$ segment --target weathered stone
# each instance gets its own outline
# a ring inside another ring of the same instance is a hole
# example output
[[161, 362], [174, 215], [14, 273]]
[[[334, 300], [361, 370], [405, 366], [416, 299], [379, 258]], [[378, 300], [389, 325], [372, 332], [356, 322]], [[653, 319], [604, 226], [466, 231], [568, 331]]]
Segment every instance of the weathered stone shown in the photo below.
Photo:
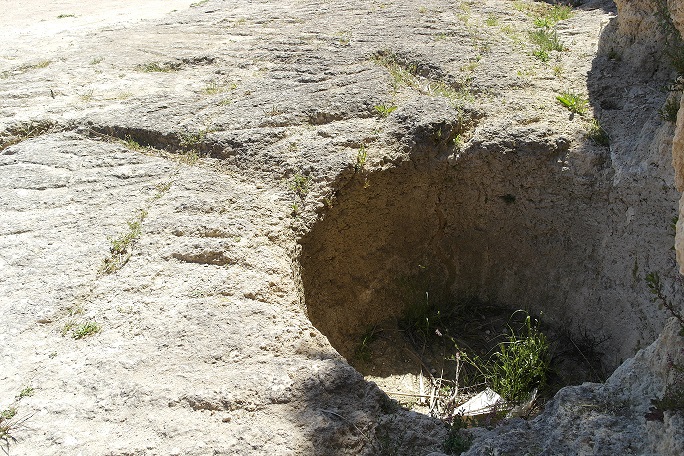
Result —
[[[672, 270], [670, 223], [678, 200], [669, 152], [681, 163], [681, 134], [657, 114], [667, 95], [658, 90], [670, 76], [649, 2], [619, 2], [619, 19], [610, 1], [590, 1], [557, 27], [567, 51], [553, 51], [548, 65], [534, 58], [527, 33], [533, 29], [533, 2], [357, 1], [141, 1], [132, 6], [110, 1], [49, 3], [30, 0], [0, 17], [0, 296], [0, 410], [15, 404], [26, 425], [12, 430], [12, 451], [21, 454], [286, 454], [291, 455], [422, 454], [442, 450], [447, 427], [438, 420], [406, 409], [394, 410], [384, 393], [347, 364], [364, 326], [399, 316], [397, 280], [430, 263], [436, 298], [454, 299], [466, 293], [519, 308], [542, 310], [550, 323], [609, 339], [603, 346], [605, 364], [614, 367], [656, 338], [666, 318], [651, 301], [644, 279], [647, 272]], [[619, 368], [607, 383], [562, 389], [545, 414], [530, 422], [518, 420], [494, 431], [480, 430], [472, 454], [484, 454], [488, 446], [516, 454], [535, 445], [554, 455], [579, 448], [599, 455], [639, 450], [672, 455], [681, 450], [681, 416], [667, 413], [662, 424], [644, 421], [650, 400], [663, 393], [665, 356], [681, 345], [672, 326], [655, 343]], [[589, 112], [571, 115], [555, 98], [565, 90], [589, 97]], [[611, 136], [609, 148], [584, 137], [592, 114]], [[98, 333], [77, 339], [85, 323], [99, 324]], [[121, 267], [103, 275], [102, 264], [108, 257]], [[668, 282], [668, 297], [681, 295], [681, 285]], [[35, 388], [33, 395], [14, 400], [25, 385]], [[684, 216], [680, 218], [678, 244], [681, 259]]]

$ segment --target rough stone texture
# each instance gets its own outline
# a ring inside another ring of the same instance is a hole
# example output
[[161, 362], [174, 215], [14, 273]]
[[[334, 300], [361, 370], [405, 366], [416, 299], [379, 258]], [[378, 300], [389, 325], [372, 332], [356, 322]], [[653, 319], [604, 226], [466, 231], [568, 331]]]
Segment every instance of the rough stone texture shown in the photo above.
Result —
[[[435, 296], [452, 300], [463, 293], [545, 312], [550, 321], [611, 339], [604, 345], [606, 363], [614, 365], [655, 339], [665, 318], [649, 301], [644, 274], [672, 269], [670, 221], [678, 198], [669, 158], [674, 127], [661, 121], [657, 112], [666, 98], [658, 89], [670, 73], [658, 58], [657, 31], [640, 3], [620, 2], [620, 22], [610, 1], [590, 1], [558, 28], [568, 49], [548, 66], [534, 59], [526, 37], [533, 20], [511, 2], [392, 1], [208, 1], [170, 12], [166, 2], [147, 2], [133, 18], [111, 21], [110, 2], [60, 3], [65, 10], [36, 10], [47, 17], [44, 29], [12, 12], [1, 19], [4, 40], [0, 55], [0, 262], [0, 335], [0, 410], [15, 404], [27, 426], [14, 429], [11, 450], [20, 454], [150, 455], [155, 454], [422, 454], [441, 450], [446, 430], [440, 421], [406, 410], [395, 411], [377, 386], [364, 380], [335, 350], [347, 354], [363, 326], [401, 313], [395, 282], [429, 259]], [[599, 413], [580, 426], [605, 440], [595, 454], [629, 449], [615, 439], [616, 431], [630, 431], [627, 441], [651, 449], [638, 439], [649, 427], [640, 415], [651, 396], [662, 392], [662, 353], [680, 344], [671, 331], [619, 370], [606, 386], [587, 385], [562, 391], [546, 416], [500, 430], [553, 451], [553, 444], [529, 433], [559, 419], [559, 429], [572, 429], [578, 399], [611, 408], [618, 389], [630, 403], [613, 419]], [[565, 89], [583, 93], [612, 140], [609, 149], [585, 139], [587, 120], [569, 114], [554, 98]], [[125, 232], [140, 209], [148, 211], [129, 262], [112, 275], [97, 274], [115, 236]], [[679, 416], [666, 416], [667, 421], [653, 432], [675, 451], [681, 440]], [[396, 64], [417, 74], [412, 85], [397, 85], [378, 57], [394, 56]], [[101, 325], [100, 333], [78, 340], [66, 328], [91, 321]], [[306, 176], [310, 191], [292, 191], [294, 176]], [[378, 105], [398, 106], [386, 119], [377, 114]], [[33, 396], [16, 398], [25, 385], [35, 388]], [[682, 292], [668, 282], [670, 296]], [[624, 57], [611, 60], [611, 49]], [[191, 166], [196, 151], [203, 157]]]
[[[675, 170], [675, 178], [678, 191], [684, 192], [684, 97], [682, 97], [679, 110], [675, 135], [673, 141], [672, 156], [673, 154], [673, 166]], [[675, 243], [675, 247], [677, 256], [677, 261], [680, 268], [680, 273], [684, 275], [684, 194], [679, 203], [679, 215], [677, 223]]]
[[[680, 192], [684, 192], [684, 108], [684, 96], [680, 100], [680, 106], [674, 138], [672, 151], [673, 157], [673, 165], [675, 172], [675, 180], [677, 188]], [[677, 254], [677, 259], [680, 269], [680, 273], [684, 275], [684, 194], [679, 202], [679, 216], [677, 224], [677, 232], [675, 242], [675, 247]], [[684, 33], [684, 6], [681, 2], [673, 1], [668, 2], [672, 17], [674, 22], [680, 33]]]

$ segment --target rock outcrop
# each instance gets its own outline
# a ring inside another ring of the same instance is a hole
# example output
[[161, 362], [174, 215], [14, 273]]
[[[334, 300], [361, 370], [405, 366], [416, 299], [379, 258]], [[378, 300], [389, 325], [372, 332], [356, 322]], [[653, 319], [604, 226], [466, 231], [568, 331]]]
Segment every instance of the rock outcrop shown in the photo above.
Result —
[[[479, 430], [470, 454], [521, 454], [536, 447], [544, 454], [613, 454], [620, 451], [678, 454], [682, 447], [681, 416], [665, 411], [661, 420], [647, 421], [650, 401], [661, 397], [671, 379], [668, 362], [680, 362], [681, 337], [651, 301], [645, 274], [660, 271], [669, 299], [682, 294], [682, 285], [674, 277], [671, 223], [680, 197], [671, 163], [681, 169], [683, 111], [676, 126], [659, 118], [668, 95], [659, 90], [673, 74], [663, 57], [650, 2], [617, 2], [592, 0], [557, 25], [563, 50], [540, 56], [528, 36], [542, 7], [536, 2], [364, 1], [211, 1], [175, 2], [179, 10], [153, 14], [140, 2], [140, 20], [113, 21], [95, 9], [67, 1], [38, 27], [2, 19], [4, 43], [0, 54], [0, 232], [0, 410], [13, 416], [0, 444], [19, 454], [165, 455], [246, 454], [320, 455], [419, 454], [442, 450], [448, 430], [442, 421], [398, 405], [348, 364], [365, 326], [397, 318], [403, 310], [401, 280], [428, 277], [415, 291], [446, 303], [464, 296], [543, 313], [549, 324], [605, 341], [598, 350], [609, 369], [622, 364], [605, 385], [587, 384], [562, 390], [542, 415], [531, 422], [515, 421], [494, 430]], [[565, 91], [587, 100], [572, 113], [556, 99]], [[675, 24], [682, 25], [680, 4], [671, 1]], [[677, 243], [681, 259], [684, 218], [680, 216]]]

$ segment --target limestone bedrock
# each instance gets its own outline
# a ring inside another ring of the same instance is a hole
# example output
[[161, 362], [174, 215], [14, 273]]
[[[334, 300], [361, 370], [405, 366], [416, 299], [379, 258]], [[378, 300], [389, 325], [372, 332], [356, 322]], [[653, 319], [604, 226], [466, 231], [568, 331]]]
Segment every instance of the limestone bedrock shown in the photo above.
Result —
[[[528, 36], [545, 4], [531, 1], [480, 1], [242, 0], [109, 2], [3, 2], [0, 22], [0, 240], [0, 411], [16, 407], [18, 425], [11, 430], [10, 451], [16, 454], [160, 455], [253, 454], [303, 455], [420, 454], [442, 451], [448, 428], [438, 420], [409, 410], [389, 407], [386, 395], [345, 362], [365, 325], [401, 315], [399, 280], [427, 269], [435, 296], [447, 302], [466, 296], [543, 314], [545, 322], [600, 339], [605, 364], [618, 369], [607, 384], [565, 388], [535, 422], [513, 422], [497, 431], [480, 430], [470, 454], [523, 453], [536, 446], [550, 454], [571, 453], [574, 443], [548, 430], [576, 436], [587, 454], [681, 454], [682, 416], [666, 414], [663, 422], [645, 422], [644, 409], [665, 389], [667, 355], [682, 345], [675, 328], [651, 301], [645, 274], [659, 272], [669, 298], [682, 296], [674, 261], [672, 224], [681, 195], [683, 109], [675, 126], [658, 115], [669, 95], [661, 90], [674, 74], [664, 55], [651, 1], [586, 1], [555, 26], [564, 51], [550, 51], [546, 62]], [[556, 98], [564, 93], [577, 94], [587, 105], [573, 114]], [[682, 265], [684, 220], [680, 215], [676, 243]], [[682, 4], [670, 1], [675, 24], [682, 26]], [[595, 119], [605, 131], [609, 144], [591, 134]], [[106, 275], [102, 264], [119, 265]]]

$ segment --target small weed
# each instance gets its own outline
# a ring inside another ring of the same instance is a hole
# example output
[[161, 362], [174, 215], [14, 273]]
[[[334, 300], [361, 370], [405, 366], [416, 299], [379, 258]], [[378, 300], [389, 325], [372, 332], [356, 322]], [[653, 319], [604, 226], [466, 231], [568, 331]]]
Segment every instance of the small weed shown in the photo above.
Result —
[[570, 6], [562, 5], [555, 5], [550, 9], [546, 11], [543, 15], [539, 16], [534, 19], [534, 23], [535, 27], [542, 28], [551, 28], [559, 22], [566, 19], [570, 18], [572, 15], [572, 9]]
[[337, 35], [339, 38], [338, 43], [342, 46], [349, 46], [351, 43], [352, 35], [351, 31], [342, 31], [337, 33]]
[[208, 95], [215, 95], [221, 93], [225, 90], [223, 86], [216, 81], [210, 81], [208, 85], [203, 89], [203, 93], [207, 94]]
[[397, 106], [391, 105], [377, 105], [373, 107], [378, 114], [381, 118], [386, 118], [393, 112], [397, 109]]
[[151, 63], [137, 65], [139, 66], [135, 67], [140, 71], [148, 73], [157, 72], [167, 72], [178, 71], [180, 68], [180, 64], [176, 63], [169, 63], [149, 62]]
[[453, 420], [444, 444], [444, 450], [447, 454], [454, 455], [459, 455], [469, 449], [473, 442], [473, 438], [466, 430], [468, 426], [468, 422], [466, 418], [461, 415], [456, 415]]
[[380, 426], [376, 426], [374, 433], [374, 441], [367, 437], [366, 438], [372, 445], [374, 454], [385, 456], [400, 456], [405, 448], [404, 440], [406, 435], [406, 430], [404, 426], [400, 427], [395, 424], [394, 417], [392, 417]]
[[141, 235], [142, 229], [142, 222], [147, 216], [147, 211], [141, 209], [133, 220], [127, 222], [128, 228], [125, 232], [121, 233], [118, 237], [110, 239], [110, 256], [104, 259], [99, 270], [99, 274], [110, 274], [122, 268], [128, 261], [132, 254], [132, 248]]
[[179, 163], [191, 166], [195, 165], [199, 160], [200, 157], [198, 152], [193, 149], [180, 153], [178, 160]]
[[499, 19], [494, 16], [488, 16], [486, 20], [485, 19], [485, 24], [490, 27], [497, 26], [499, 22], [498, 20]]
[[60, 330], [60, 333], [62, 337], [66, 336], [76, 325], [76, 323], [72, 321], [68, 321], [68, 322], [64, 324]]
[[33, 396], [35, 390], [34, 388], [30, 386], [26, 386], [21, 390], [19, 394], [19, 398], [21, 399], [21, 398]]
[[678, 113], [680, 105], [678, 98], [680, 97], [670, 96], [660, 110], [659, 113], [662, 119], [668, 122], [676, 123]]
[[161, 198], [164, 194], [168, 192], [171, 187], [173, 183], [172, 181], [168, 181], [159, 184], [155, 186], [156, 192], [153, 198], [157, 199]]
[[563, 67], [560, 65], [555, 65], [553, 68], [554, 76], [558, 78], [561, 78], [563, 73]]
[[200, 0], [200, 1], [190, 4], [190, 7], [198, 7], [206, 4], [209, 0]]
[[186, 132], [180, 134], [179, 142], [179, 146], [187, 150], [197, 150], [202, 144], [205, 140], [207, 135], [210, 132], [206, 129], [195, 132]]
[[659, 400], [652, 401], [654, 406], [659, 410], [663, 411], [684, 412], [684, 380], [679, 382], [676, 382], [666, 385], [666, 390], [663, 397]]
[[417, 87], [416, 73], [417, 71], [416, 65], [412, 64], [406, 65], [400, 65], [395, 55], [389, 54], [387, 55], [377, 55], [373, 60], [378, 64], [386, 68], [390, 74], [393, 81], [392, 83], [395, 91], [402, 87]]
[[586, 132], [585, 137], [593, 142], [598, 145], [604, 146], [608, 146], [610, 142], [610, 139], [607, 133], [601, 126], [598, 120], [592, 119], [589, 124]]
[[33, 123], [28, 125], [23, 125], [12, 130], [9, 136], [5, 137], [0, 137], [0, 151], [28, 139], [33, 138], [54, 130], [54, 125], [44, 122], [37, 123]]
[[544, 28], [541, 28], [529, 33], [530, 40], [536, 47], [533, 51], [533, 55], [538, 59], [544, 62], [549, 61], [549, 52], [554, 51], [563, 51], [565, 48], [558, 36], [556, 31]]
[[0, 414], [0, 419], [3, 419], [8, 420], [13, 418], [17, 413], [17, 408], [13, 406], [1, 411]]
[[460, 150], [464, 148], [463, 147], [465, 143], [463, 138], [462, 135], [458, 134], [453, 138], [453, 144], [455, 148]]
[[91, 65], [96, 65], [102, 62], [105, 59], [102, 57], [95, 57], [97, 58], [93, 58], [90, 62]]
[[147, 150], [148, 148], [142, 145], [134, 139], [129, 135], [126, 135], [122, 142], [125, 147], [130, 150], [135, 151], [141, 152]]
[[288, 188], [295, 193], [295, 195], [303, 199], [308, 193], [310, 189], [310, 185], [311, 181], [310, 177], [304, 175], [298, 172], [293, 176]]
[[588, 108], [588, 102], [585, 98], [578, 94], [571, 92], [563, 92], [562, 94], [557, 96], [556, 99], [572, 113], [582, 115], [586, 113]]
[[31, 417], [29, 416], [22, 418], [17, 418], [17, 407], [12, 406], [0, 412], [0, 447], [6, 455], [9, 455], [10, 444], [16, 442], [16, 438], [13, 436], [14, 432], [21, 428], [25, 422]]
[[77, 340], [93, 335], [99, 332], [101, 328], [97, 323], [89, 321], [78, 326], [73, 330], [72, 337]]
[[71, 18], [76, 17], [75, 14], [61, 14], [56, 17], [59, 19], [68, 18], [73, 17]]
[[355, 172], [359, 172], [364, 169], [367, 159], [367, 151], [365, 145], [362, 144], [357, 152], [355, 168]]
[[91, 90], [79, 96], [80, 99], [85, 102], [89, 102], [93, 100], [94, 99], [93, 90]]
[[296, 217], [300, 215], [301, 211], [299, 204], [297, 202], [293, 202], [290, 206], [291, 211], [291, 215], [296, 218]]
[[76, 303], [71, 305], [66, 308], [66, 311], [68, 315], [73, 317], [74, 316], [83, 314], [85, 310], [83, 304], [81, 303]]
[[488, 385], [505, 399], [514, 403], [519, 403], [527, 399], [532, 391], [536, 388], [541, 388], [545, 386], [550, 363], [549, 346], [545, 335], [538, 330], [538, 323], [533, 323], [529, 314], [525, 320], [524, 326], [518, 334], [510, 327], [508, 340], [500, 343], [497, 351], [486, 361], [476, 356], [472, 358], [466, 357], [468, 362], [478, 370]]
[[650, 291], [653, 296], [652, 298], [652, 302], [657, 303], [668, 311], [671, 316], [677, 319], [681, 327], [680, 334], [684, 335], [684, 315], [677, 305], [668, 299], [663, 289], [663, 284], [659, 275], [657, 272], [651, 272], [646, 275], [645, 280]]
[[361, 340], [355, 351], [355, 357], [359, 360], [363, 362], [370, 362], [372, 355], [372, 350], [370, 346], [376, 339], [377, 341], [378, 336], [381, 331], [376, 325], [370, 328], [362, 335]]

